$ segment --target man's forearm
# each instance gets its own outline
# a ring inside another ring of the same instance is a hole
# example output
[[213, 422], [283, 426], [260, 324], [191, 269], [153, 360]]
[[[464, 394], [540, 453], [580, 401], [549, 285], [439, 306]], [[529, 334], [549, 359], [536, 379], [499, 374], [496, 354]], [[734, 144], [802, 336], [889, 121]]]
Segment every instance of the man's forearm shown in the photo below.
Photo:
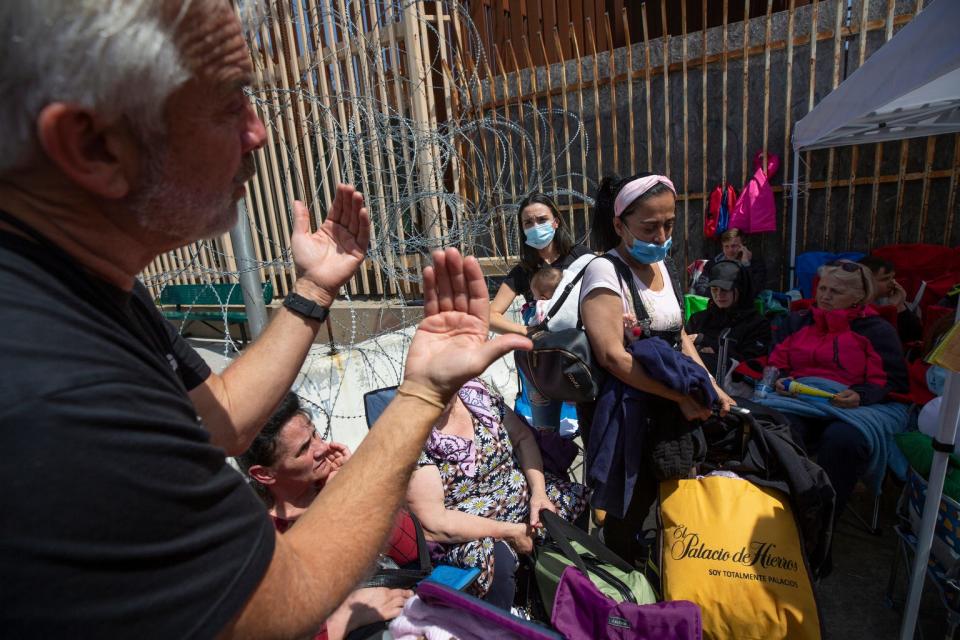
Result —
[[[305, 318], [281, 306], [259, 338], [217, 378], [211, 377], [208, 385], [213, 396], [209, 400], [195, 403], [211, 433], [214, 444], [223, 447], [229, 455], [238, 455], [247, 449], [282, 398], [289, 390], [298, 375], [321, 324], [315, 320]], [[295, 289], [312, 298], [316, 297], [306, 284], [299, 281]]]
[[[291, 529], [278, 539], [274, 560], [258, 591], [285, 594], [282, 603], [267, 598], [251, 600], [233, 630], [240, 637], [268, 638], [298, 637], [316, 630], [371, 568], [390, 531], [395, 513], [405, 493], [411, 472], [432, 426], [440, 416], [440, 409], [417, 398], [398, 396], [387, 408], [341, 471], [329, 483]], [[276, 616], [276, 610], [283, 610], [284, 616]]]

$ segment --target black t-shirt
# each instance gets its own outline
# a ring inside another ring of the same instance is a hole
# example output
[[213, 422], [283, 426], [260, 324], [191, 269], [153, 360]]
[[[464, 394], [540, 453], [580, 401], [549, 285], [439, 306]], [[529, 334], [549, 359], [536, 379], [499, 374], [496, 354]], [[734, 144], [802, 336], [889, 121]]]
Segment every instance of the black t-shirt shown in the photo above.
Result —
[[226, 461], [222, 450], [212, 446], [183, 385], [200, 382], [210, 372], [175, 351], [190, 348], [171, 340], [170, 327], [155, 310], [142, 287], [132, 296], [90, 275], [59, 250], [0, 230], [0, 353], [3, 381], [0, 393], [2, 520], [0, 527], [0, 630], [7, 637], [85, 637], [202, 638], [215, 636], [240, 610], [262, 578], [271, 559], [276, 534], [260, 500]]
[[[527, 302], [531, 302], [533, 298], [530, 288], [530, 280], [533, 274], [527, 271], [522, 263], [517, 265], [510, 271], [502, 282], [508, 286], [518, 295], [523, 295]], [[559, 258], [550, 264], [549, 266], [562, 270], [569, 266], [578, 258], [591, 252], [588, 248], [583, 245], [574, 245], [568, 254]], [[544, 262], [541, 267], [547, 266]]]

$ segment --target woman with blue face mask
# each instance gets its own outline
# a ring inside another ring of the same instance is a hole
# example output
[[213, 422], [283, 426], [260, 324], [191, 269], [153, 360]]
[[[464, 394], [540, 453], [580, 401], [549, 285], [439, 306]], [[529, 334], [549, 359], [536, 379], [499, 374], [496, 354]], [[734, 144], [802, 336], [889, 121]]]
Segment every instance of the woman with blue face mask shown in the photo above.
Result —
[[[711, 411], [702, 394], [686, 395], [669, 386], [648, 373], [635, 354], [639, 348], [671, 349], [690, 358], [670, 357], [679, 368], [695, 372], [699, 379], [714, 388], [719, 399], [718, 407], [724, 414], [733, 402], [707, 374], [693, 344], [684, 331], [679, 282], [669, 258], [676, 215], [676, 194], [674, 185], [666, 176], [644, 173], [627, 179], [605, 178], [598, 189], [593, 220], [593, 247], [606, 252], [605, 259], [594, 260], [586, 267], [580, 292], [581, 318], [592, 348], [596, 364], [610, 374], [607, 384], [641, 391], [656, 397], [644, 403], [650, 407], [646, 416], [647, 440], [655, 430], [679, 433], [682, 424], [710, 417]], [[636, 553], [636, 535], [647, 512], [650, 487], [656, 487], [656, 479], [649, 465], [643, 464], [636, 481], [629, 509], [622, 518], [614, 518], [608, 512], [604, 526], [604, 541], [615, 551], [630, 560]], [[607, 443], [611, 423], [593, 424], [594, 407], [600, 420], [606, 414], [602, 396], [596, 406], [578, 406], [580, 428], [587, 446], [589, 463], [600, 458], [595, 451], [605, 456], [622, 444], [620, 440]], [[635, 304], [628, 277], [639, 297]], [[632, 323], [623, 319], [632, 313], [636, 318]]]
[[581, 256], [590, 252], [584, 245], [575, 245], [554, 202], [547, 196], [541, 193], [533, 193], [520, 202], [517, 211], [517, 222], [520, 262], [514, 266], [502, 283], [490, 306], [490, 329], [498, 333], [515, 333], [527, 335], [528, 326], [504, 316], [506, 312], [517, 296], [523, 296], [528, 303], [534, 300], [530, 287], [530, 279], [540, 269], [548, 266], [563, 270]]
[[[586, 246], [574, 244], [553, 201], [545, 194], [533, 193], [520, 202], [517, 211], [517, 223], [521, 261], [507, 274], [490, 306], [490, 329], [498, 333], [516, 333], [527, 335], [529, 327], [525, 324], [505, 317], [505, 313], [518, 296], [523, 296], [527, 303], [534, 302], [534, 297], [529, 284], [533, 275], [542, 268], [548, 266], [562, 270], [569, 266], [578, 258], [591, 252]], [[562, 402], [548, 400], [538, 395], [529, 384], [524, 384], [528, 392], [533, 425], [539, 428], [557, 429], [561, 424]], [[576, 300], [569, 300], [568, 304], [575, 304]]]

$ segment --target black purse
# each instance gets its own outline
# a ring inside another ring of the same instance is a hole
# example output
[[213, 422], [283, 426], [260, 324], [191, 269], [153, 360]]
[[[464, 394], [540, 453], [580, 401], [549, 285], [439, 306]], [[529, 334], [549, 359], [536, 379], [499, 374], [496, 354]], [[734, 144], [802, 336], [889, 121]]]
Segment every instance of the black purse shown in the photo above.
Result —
[[[600, 367], [595, 366], [592, 350], [586, 333], [583, 329], [578, 300], [577, 327], [553, 331], [549, 331], [549, 321], [563, 306], [574, 287], [580, 281], [586, 270], [585, 266], [565, 288], [561, 296], [548, 312], [544, 320], [531, 335], [533, 347], [530, 351], [514, 351], [517, 367], [539, 394], [550, 400], [578, 403], [587, 403], [595, 400], [606, 374]], [[622, 260], [610, 255], [604, 255], [597, 258], [609, 260], [614, 266], [621, 284], [626, 283], [629, 289], [638, 323], [645, 338], [660, 334], [651, 331], [649, 315], [642, 303], [629, 268]], [[673, 287], [682, 309], [682, 301], [675, 276], [671, 275]], [[678, 331], [675, 341], [679, 339]]]
[[592, 350], [586, 333], [582, 327], [578, 300], [577, 326], [557, 331], [549, 331], [549, 322], [561, 308], [586, 271], [585, 266], [565, 288], [560, 297], [548, 312], [544, 320], [530, 336], [534, 347], [529, 351], [514, 351], [517, 367], [539, 394], [551, 400], [579, 403], [593, 401], [597, 396], [603, 371], [594, 366]]

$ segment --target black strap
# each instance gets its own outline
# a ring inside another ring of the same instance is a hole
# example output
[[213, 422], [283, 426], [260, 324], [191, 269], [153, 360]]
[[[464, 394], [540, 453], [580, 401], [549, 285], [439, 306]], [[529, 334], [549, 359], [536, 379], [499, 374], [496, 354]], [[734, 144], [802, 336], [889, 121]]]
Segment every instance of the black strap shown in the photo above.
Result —
[[943, 442], [937, 439], [938, 438], [933, 438], [932, 442], [932, 446], [934, 450], [938, 452], [953, 453], [954, 451], [954, 444], [950, 443]]
[[414, 525], [416, 536], [416, 540], [418, 551], [418, 558], [420, 565], [421, 572], [429, 573], [432, 569], [429, 550], [425, 538], [422, 526], [419, 520], [412, 512], [408, 513]]
[[541, 510], [540, 519], [549, 538], [555, 542], [560, 550], [567, 559], [582, 572], [587, 576], [588, 570], [586, 564], [570, 543], [572, 541], [576, 542], [599, 560], [614, 566], [624, 572], [629, 573], [635, 570], [626, 561], [584, 531], [576, 527], [554, 513], [547, 510]]
[[622, 283], [626, 283], [629, 289], [638, 323], [643, 327], [648, 328], [650, 323], [649, 315], [643, 303], [638, 290], [634, 281], [633, 274], [630, 268], [624, 261], [617, 257], [609, 254], [604, 254], [602, 257], [610, 261], [613, 265]]
[[551, 308], [546, 315], [543, 322], [544, 324], [548, 323], [561, 308], [575, 286], [582, 278], [586, 270], [590, 263], [587, 263], [565, 287], [563, 292], [560, 297]]

